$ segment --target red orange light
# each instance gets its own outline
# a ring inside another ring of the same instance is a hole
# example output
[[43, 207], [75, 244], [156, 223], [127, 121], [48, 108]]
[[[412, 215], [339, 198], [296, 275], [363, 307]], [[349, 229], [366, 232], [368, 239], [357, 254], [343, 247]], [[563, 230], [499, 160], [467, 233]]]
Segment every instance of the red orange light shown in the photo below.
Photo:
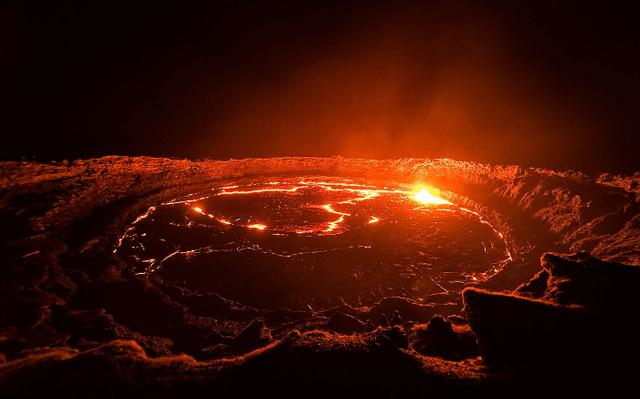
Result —
[[418, 189], [413, 196], [414, 199], [419, 202], [426, 205], [452, 205], [452, 203], [445, 199], [440, 196], [439, 190], [432, 187], [418, 187]]
[[255, 224], [247, 225], [246, 227], [251, 229], [262, 230], [266, 230], [267, 228], [267, 226], [263, 224], [257, 223]]

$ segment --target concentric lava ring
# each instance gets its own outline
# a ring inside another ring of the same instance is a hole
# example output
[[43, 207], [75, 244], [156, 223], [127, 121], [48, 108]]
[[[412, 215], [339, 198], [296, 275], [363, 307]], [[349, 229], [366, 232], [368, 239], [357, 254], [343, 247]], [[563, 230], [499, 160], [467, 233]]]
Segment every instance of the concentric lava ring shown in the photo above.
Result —
[[214, 292], [229, 299], [258, 308], [288, 308], [293, 309], [324, 308], [344, 302], [354, 305], [367, 305], [387, 296], [402, 296], [419, 299], [442, 292], [455, 291], [495, 274], [510, 257], [506, 244], [499, 233], [476, 213], [456, 205], [427, 188], [413, 190], [342, 179], [306, 176], [302, 178], [257, 178], [235, 181], [151, 207], [134, 221], [120, 241], [116, 252], [131, 264], [136, 273], [148, 275], [152, 274], [202, 292]]

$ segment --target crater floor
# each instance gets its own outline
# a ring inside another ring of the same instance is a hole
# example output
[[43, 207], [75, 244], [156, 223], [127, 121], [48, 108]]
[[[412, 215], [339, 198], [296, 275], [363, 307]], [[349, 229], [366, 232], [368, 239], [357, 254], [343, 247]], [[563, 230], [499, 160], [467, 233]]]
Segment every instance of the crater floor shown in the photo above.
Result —
[[141, 275], [156, 274], [168, 280], [202, 292], [215, 292], [226, 298], [257, 308], [286, 308], [300, 310], [314, 309], [321, 310], [344, 303], [354, 306], [369, 306], [387, 296], [402, 296], [421, 301], [435, 294], [450, 294], [487, 279], [499, 271], [511, 259], [506, 244], [494, 227], [475, 212], [458, 206], [443, 198], [430, 195], [424, 198], [418, 191], [345, 179], [320, 176], [269, 176], [219, 182], [211, 188], [151, 206], [134, 221], [120, 240], [116, 253]]

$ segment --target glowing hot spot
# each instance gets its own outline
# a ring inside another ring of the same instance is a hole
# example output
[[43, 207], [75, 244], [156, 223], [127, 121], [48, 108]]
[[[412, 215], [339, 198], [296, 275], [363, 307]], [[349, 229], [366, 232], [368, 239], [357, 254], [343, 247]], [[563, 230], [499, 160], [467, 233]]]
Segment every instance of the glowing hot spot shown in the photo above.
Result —
[[451, 202], [439, 196], [439, 193], [434, 189], [429, 187], [427, 188], [423, 188], [416, 192], [413, 197], [415, 200], [423, 204], [430, 205], [452, 205]]
[[249, 228], [259, 230], [266, 230], [267, 226], [263, 224], [257, 223], [256, 224], [252, 224], [247, 226], [247, 228]]

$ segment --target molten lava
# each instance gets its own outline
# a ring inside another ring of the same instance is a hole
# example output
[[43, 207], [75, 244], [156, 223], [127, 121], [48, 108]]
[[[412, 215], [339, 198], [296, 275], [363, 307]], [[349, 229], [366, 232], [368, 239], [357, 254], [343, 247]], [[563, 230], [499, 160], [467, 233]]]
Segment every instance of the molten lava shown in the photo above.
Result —
[[[305, 207], [321, 209], [330, 214], [337, 215], [337, 218], [320, 225], [307, 226], [303, 229], [296, 229], [294, 233], [301, 234], [336, 234], [342, 232], [341, 227], [345, 222], [345, 217], [352, 217], [351, 213], [336, 210], [334, 207], [338, 205], [354, 205], [358, 202], [375, 199], [384, 194], [396, 194], [413, 199], [425, 205], [454, 205], [451, 202], [441, 197], [439, 190], [432, 187], [418, 186], [412, 191], [397, 189], [378, 188], [368, 185], [352, 183], [321, 181], [306, 181], [302, 180], [293, 185], [289, 183], [276, 181], [263, 183], [266, 187], [238, 190], [239, 186], [235, 185], [221, 187], [215, 196], [255, 195], [274, 193], [295, 194], [302, 190], [313, 188], [318, 188], [331, 192], [352, 194], [347, 198], [336, 202], [319, 205], [306, 204]], [[226, 225], [234, 225], [230, 220], [205, 212], [201, 206], [193, 206], [192, 210], [197, 213], [208, 217]], [[259, 230], [266, 230], [268, 226], [262, 223], [243, 224], [244, 228]], [[376, 216], [369, 216], [367, 224], [379, 223], [381, 219]], [[165, 204], [172, 204], [182, 203], [188, 204], [194, 202], [193, 198], [182, 201], [172, 201]], [[200, 197], [196, 201], [210, 198], [208, 197]]]
[[121, 238], [116, 252], [132, 266], [134, 272], [143, 275], [155, 275], [202, 292], [214, 292], [226, 298], [258, 308], [322, 309], [345, 302], [356, 305], [369, 305], [386, 296], [403, 296], [420, 299], [432, 294], [456, 292], [469, 285], [483, 281], [498, 272], [511, 257], [503, 236], [476, 212], [457, 206], [443, 197], [436, 188], [420, 185], [411, 189], [401, 186], [379, 185], [342, 179], [307, 176], [303, 178], [281, 177], [277, 179], [251, 178], [235, 181], [153, 206], [137, 218]]
[[430, 187], [425, 187], [427, 188], [422, 188], [417, 191], [413, 196], [415, 200], [423, 204], [430, 205], [453, 205], [452, 203], [443, 198], [439, 196], [439, 191], [434, 188]]

